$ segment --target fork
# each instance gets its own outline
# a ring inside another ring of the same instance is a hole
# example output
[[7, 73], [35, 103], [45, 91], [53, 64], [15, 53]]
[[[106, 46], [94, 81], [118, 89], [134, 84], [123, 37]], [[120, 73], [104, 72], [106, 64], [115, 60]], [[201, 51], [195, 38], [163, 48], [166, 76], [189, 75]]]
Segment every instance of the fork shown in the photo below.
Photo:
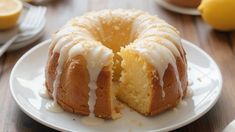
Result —
[[43, 21], [45, 19], [43, 19], [46, 12], [46, 7], [39, 6], [39, 7], [32, 6], [28, 4], [29, 5], [25, 5], [26, 8], [28, 8], [28, 10], [24, 18], [20, 24], [19, 27], [19, 32], [4, 44], [0, 49], [0, 57], [4, 54], [9, 47], [10, 46], [14, 43], [17, 38], [23, 37], [34, 34], [37, 29]]

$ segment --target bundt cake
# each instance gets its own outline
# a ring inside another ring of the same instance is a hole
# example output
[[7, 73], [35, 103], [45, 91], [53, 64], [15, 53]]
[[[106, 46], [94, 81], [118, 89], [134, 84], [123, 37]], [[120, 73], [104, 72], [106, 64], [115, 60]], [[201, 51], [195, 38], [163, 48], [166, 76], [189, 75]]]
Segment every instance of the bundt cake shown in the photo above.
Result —
[[106, 10], [91, 12], [79, 17], [74, 18], [53, 35], [49, 50], [49, 55], [45, 75], [46, 73], [45, 85], [50, 95], [64, 110], [82, 115], [89, 115], [107, 119], [115, 119], [120, 117], [120, 112], [116, 98], [140, 113], [144, 115], [155, 115], [177, 105], [180, 100], [184, 97], [187, 90], [188, 81], [187, 76], [187, 64], [184, 50], [181, 44], [181, 39], [177, 30], [173, 27], [157, 17], [142, 11], [136, 10], [129, 10], [117, 9], [115, 10]]

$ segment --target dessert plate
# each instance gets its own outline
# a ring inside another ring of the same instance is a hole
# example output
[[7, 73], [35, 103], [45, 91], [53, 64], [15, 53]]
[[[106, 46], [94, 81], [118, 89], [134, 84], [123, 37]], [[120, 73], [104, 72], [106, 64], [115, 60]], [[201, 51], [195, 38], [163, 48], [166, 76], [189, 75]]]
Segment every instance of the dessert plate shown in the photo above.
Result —
[[168, 10], [179, 13], [183, 14], [192, 15], [196, 15], [196, 16], [200, 15], [200, 12], [195, 8], [186, 8], [174, 5], [170, 3], [169, 3], [165, 0], [155, 0], [157, 4], [163, 7]]
[[95, 131], [103, 131], [101, 132], [110, 131], [114, 132], [117, 131], [136, 131], [134, 132], [143, 131], [170, 131], [186, 125], [194, 121], [209, 111], [219, 98], [222, 88], [222, 79], [220, 71], [218, 67], [211, 57], [193, 44], [185, 40], [182, 41], [187, 54], [189, 83], [190, 91], [187, 97], [175, 108], [154, 117], [145, 117], [132, 110], [127, 107], [124, 108], [123, 113], [123, 117], [117, 120], [109, 120], [93, 126], [83, 123], [80, 116], [66, 112], [56, 113], [51, 112], [46, 109], [46, 104], [51, 101], [51, 99], [47, 99], [40, 96], [40, 92], [44, 89], [44, 68], [46, 64], [48, 47], [51, 40], [47, 40], [36, 46], [22, 56], [13, 68], [10, 78], [10, 87], [12, 95], [19, 106], [27, 115], [39, 122], [47, 126], [60, 131], [80, 131], [84, 132]]

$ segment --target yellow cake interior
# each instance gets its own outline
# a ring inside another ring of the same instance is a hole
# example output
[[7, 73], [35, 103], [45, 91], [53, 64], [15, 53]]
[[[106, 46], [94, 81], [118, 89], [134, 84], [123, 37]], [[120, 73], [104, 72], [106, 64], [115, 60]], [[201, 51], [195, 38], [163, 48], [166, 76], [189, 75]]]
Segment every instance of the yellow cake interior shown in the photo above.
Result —
[[152, 69], [152, 67], [148, 64], [146, 62], [142, 57], [135, 53], [130, 51], [126, 50], [125, 51], [124, 48], [120, 54], [123, 59], [121, 65], [123, 69], [121, 78], [120, 79], [121, 83], [117, 91], [117, 97], [121, 100], [127, 102], [128, 105], [135, 109], [144, 114], [148, 112], [150, 107], [151, 97], [151, 81], [148, 76], [149, 76], [150, 72], [153, 72], [150, 70], [148, 71], [147, 69]]

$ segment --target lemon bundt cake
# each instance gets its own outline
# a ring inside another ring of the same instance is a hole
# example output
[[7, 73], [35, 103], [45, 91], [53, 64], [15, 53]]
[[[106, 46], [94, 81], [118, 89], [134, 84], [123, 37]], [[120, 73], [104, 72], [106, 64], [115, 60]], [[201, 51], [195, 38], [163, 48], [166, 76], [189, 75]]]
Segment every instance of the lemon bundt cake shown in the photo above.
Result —
[[181, 44], [181, 39], [176, 29], [157, 17], [149, 15], [148, 13], [136, 10], [127, 10], [117, 9], [115, 10], [104, 10], [96, 12], [87, 13], [86, 15], [72, 19], [53, 36], [49, 49], [49, 56], [46, 68], [46, 79], [45, 83], [49, 93], [53, 98], [64, 110], [83, 115], [91, 115], [107, 119], [114, 119], [120, 117], [120, 111], [117, 104], [116, 97], [123, 102], [140, 113], [147, 115], [155, 115], [177, 105], [179, 101], [183, 98], [187, 90], [188, 83], [186, 70], [187, 66], [184, 49]]

